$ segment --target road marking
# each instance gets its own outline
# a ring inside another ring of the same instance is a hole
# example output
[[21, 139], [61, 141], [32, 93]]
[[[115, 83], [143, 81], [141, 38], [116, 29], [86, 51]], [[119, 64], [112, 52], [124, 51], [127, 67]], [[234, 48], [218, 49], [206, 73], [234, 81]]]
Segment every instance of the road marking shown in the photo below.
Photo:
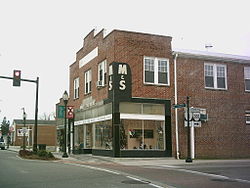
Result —
[[[106, 169], [95, 167], [90, 166], [82, 164], [72, 163], [63, 163], [66, 164], [75, 166], [82, 167], [95, 170], [102, 171], [118, 175], [122, 175], [121, 173], [114, 171]], [[126, 177], [140, 182], [145, 183], [154, 187], [159, 188], [164, 188], [164, 187], [151, 183], [147, 181], [142, 180], [131, 176], [126, 176]]]
[[134, 177], [128, 176], [126, 176], [127, 178], [137, 181], [147, 184], [149, 184], [149, 182], [147, 181], [142, 180]]
[[24, 170], [20, 170], [19, 172], [24, 174], [28, 174], [29, 172]]
[[233, 179], [239, 182], [246, 183], [250, 183], [250, 181], [248, 180], [240, 179], [236, 178], [238, 179]]
[[[178, 166], [164, 165], [160, 165], [156, 167], [163, 168], [169, 168], [177, 171], [190, 173], [200, 175], [212, 177], [221, 179], [235, 181], [243, 183], [250, 183], [250, 181], [248, 180], [241, 179], [237, 178], [231, 178], [226, 176], [214, 174], [202, 172], [192, 170], [184, 169]], [[148, 168], [150, 168], [149, 166]]]
[[190, 170], [184, 169], [177, 169], [175, 170], [191, 173], [201, 175], [213, 177], [217, 178], [230, 180], [235, 181], [236, 181], [244, 183], [250, 183], [250, 181], [242, 179], [235, 178], [231, 178], [226, 176], [213, 174], [202, 172]]
[[164, 187], [151, 183], [147, 181], [142, 180], [131, 176], [126, 176], [126, 177], [131, 179], [137, 181], [150, 185], [157, 188], [164, 188]]
[[102, 171], [114, 174], [119, 175], [120, 175], [120, 173], [113, 171], [109, 170], [96, 167], [94, 167], [86, 165], [81, 164], [69, 163], [64, 163], [67, 164], [72, 165], [80, 167], [82, 167], [90, 169]]
[[175, 170], [189, 173], [201, 175], [206, 176], [217, 178], [227, 180], [235, 181], [243, 183], [250, 183], [250, 181], [248, 180], [241, 179], [235, 178], [231, 178], [226, 176], [213, 174], [202, 172], [190, 170], [184, 169], [177, 169]]

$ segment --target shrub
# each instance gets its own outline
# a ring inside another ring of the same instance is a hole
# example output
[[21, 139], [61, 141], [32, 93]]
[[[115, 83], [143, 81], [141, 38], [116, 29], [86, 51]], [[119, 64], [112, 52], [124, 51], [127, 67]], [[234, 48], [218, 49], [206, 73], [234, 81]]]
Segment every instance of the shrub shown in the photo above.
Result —
[[55, 159], [54, 155], [50, 152], [48, 152], [45, 150], [41, 150], [37, 152], [37, 155], [42, 158], [47, 159]]
[[28, 150], [21, 150], [20, 149], [19, 154], [21, 157], [29, 156], [33, 155], [33, 152]]
[[47, 157], [48, 156], [48, 152], [45, 150], [41, 150], [37, 152], [37, 155], [40, 157]]
[[40, 150], [37, 152], [36, 153], [31, 151], [25, 150], [20, 150], [19, 152], [19, 156], [26, 159], [32, 159], [47, 160], [58, 160], [58, 159], [54, 157], [54, 155], [50, 152], [45, 151], [47, 150]]
[[55, 158], [53, 154], [50, 152], [48, 154], [48, 158]]

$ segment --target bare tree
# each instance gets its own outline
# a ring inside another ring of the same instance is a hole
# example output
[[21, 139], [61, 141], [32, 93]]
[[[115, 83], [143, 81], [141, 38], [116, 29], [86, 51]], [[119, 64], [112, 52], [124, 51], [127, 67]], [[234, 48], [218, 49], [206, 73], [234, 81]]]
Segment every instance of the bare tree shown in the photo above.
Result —
[[53, 112], [49, 114], [48, 114], [44, 112], [42, 115], [40, 115], [39, 119], [42, 120], [54, 120], [55, 118], [55, 113]]

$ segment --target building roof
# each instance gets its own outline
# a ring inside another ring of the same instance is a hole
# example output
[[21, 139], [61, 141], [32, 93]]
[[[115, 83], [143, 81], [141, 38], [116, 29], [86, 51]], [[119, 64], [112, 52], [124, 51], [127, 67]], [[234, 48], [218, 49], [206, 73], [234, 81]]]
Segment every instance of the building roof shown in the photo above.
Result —
[[250, 63], [250, 57], [246, 56], [233, 55], [229, 54], [218, 53], [205, 51], [190, 50], [184, 49], [173, 49], [173, 54], [178, 54], [178, 57], [182, 57], [199, 59], [215, 61], [222, 61], [240, 63]]
[[[41, 125], [56, 125], [56, 120], [38, 120], [37, 122], [38, 126]], [[14, 119], [13, 122], [13, 124], [24, 124], [24, 123], [23, 119]], [[31, 124], [32, 126], [32, 124], [34, 125], [35, 124], [35, 120], [31, 119], [33, 120], [28, 120], [27, 118], [26, 123], [26, 125]]]

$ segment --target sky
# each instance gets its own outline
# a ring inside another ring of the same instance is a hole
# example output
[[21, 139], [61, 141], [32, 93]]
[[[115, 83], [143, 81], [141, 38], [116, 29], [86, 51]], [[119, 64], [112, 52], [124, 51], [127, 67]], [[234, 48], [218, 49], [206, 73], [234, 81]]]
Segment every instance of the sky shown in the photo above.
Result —
[[[100, 30], [104, 28], [108, 31], [116, 29], [164, 35], [173, 37], [172, 42], [173, 47], [177, 48], [199, 50], [205, 50], [205, 44], [212, 44], [213, 48], [208, 50], [215, 52], [245, 56], [250, 56], [250, 19], [249, 2], [246, 0], [208, 0], [210, 1], [194, 0], [184, 1], [178, 0], [127, 0], [125, 1], [117, 0], [23, 0], [0, 0], [0, 76], [7, 76], [12, 77], [14, 69], [22, 71], [21, 78], [35, 80], [39, 76], [39, 104], [38, 113], [40, 118], [44, 114], [49, 115], [55, 113], [55, 104], [58, 103], [64, 91], [69, 89], [69, 67], [75, 60], [77, 51], [82, 47], [84, 37], [94, 28]], [[34, 118], [35, 106], [35, 83], [22, 82], [20, 87], [12, 87], [12, 80], [0, 79], [0, 123], [5, 116], [11, 123], [13, 119], [22, 119], [22, 108], [25, 108], [28, 120]]]

